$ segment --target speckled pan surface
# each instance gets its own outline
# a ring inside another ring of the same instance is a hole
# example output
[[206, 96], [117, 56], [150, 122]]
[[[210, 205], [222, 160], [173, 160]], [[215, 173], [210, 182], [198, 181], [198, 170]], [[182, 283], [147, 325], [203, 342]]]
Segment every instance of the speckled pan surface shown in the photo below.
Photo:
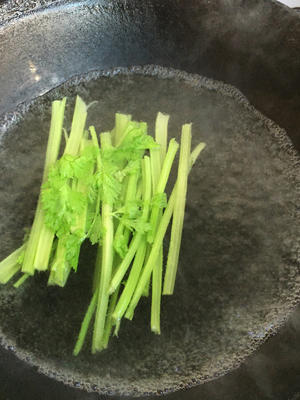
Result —
[[45, 280], [40, 277], [17, 292], [10, 287], [0, 289], [0, 324], [5, 346], [14, 346], [17, 355], [39, 367], [40, 371], [66, 383], [102, 393], [115, 393], [131, 395], [166, 392], [214, 379], [238, 366], [240, 362], [281, 325], [298, 300], [300, 281], [298, 277], [299, 226], [296, 206], [300, 203], [295, 183], [299, 177], [299, 160], [283, 130], [257, 112], [237, 90], [221, 83], [175, 71], [154, 67], [126, 69], [119, 69], [103, 74], [92, 73], [84, 79], [76, 79], [36, 101], [26, 118], [2, 136], [0, 166], [3, 172], [1, 179], [1, 257], [17, 246], [23, 233], [22, 228], [30, 223], [38, 189], [43, 157], [40, 150], [45, 148], [49, 115], [49, 101], [66, 93], [71, 98], [78, 93], [88, 102], [97, 99], [99, 103], [91, 108], [90, 119], [100, 131], [112, 128], [114, 111], [132, 113], [135, 119], [149, 121], [151, 132], [157, 110], [171, 114], [170, 134], [178, 138], [181, 123], [193, 121], [193, 144], [203, 140], [207, 143], [207, 148], [191, 174], [179, 271], [175, 296], [163, 300], [162, 323], [162, 336], [154, 336], [149, 330], [149, 302], [144, 300], [132, 323], [123, 323], [119, 339], [113, 340], [109, 349], [98, 356], [91, 356], [87, 347], [80, 357], [74, 358], [71, 353], [81, 319], [90, 298], [91, 267], [94, 254], [86, 249], [78, 272], [64, 290], [45, 287]]

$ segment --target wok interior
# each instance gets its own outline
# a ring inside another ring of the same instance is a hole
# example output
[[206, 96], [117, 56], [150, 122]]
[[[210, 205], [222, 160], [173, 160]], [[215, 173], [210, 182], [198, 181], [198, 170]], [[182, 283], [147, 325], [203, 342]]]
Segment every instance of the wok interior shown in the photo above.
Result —
[[[190, 175], [188, 195], [179, 269], [174, 295], [162, 299], [161, 336], [154, 335], [150, 330], [150, 298], [143, 298], [132, 321], [122, 321], [119, 337], [112, 340], [109, 348], [96, 356], [91, 356], [89, 339], [82, 354], [75, 359], [71, 354], [85, 311], [90, 299], [94, 252], [88, 245], [84, 246], [78, 272], [72, 275], [65, 289], [47, 287], [45, 276], [39, 274], [16, 290], [9, 285], [0, 288], [0, 324], [5, 346], [13, 345], [18, 356], [35, 365], [43, 372], [69, 384], [104, 393], [118, 393], [134, 395], [174, 390], [218, 377], [235, 367], [262, 342], [277, 329], [298, 298], [297, 265], [296, 251], [298, 236], [294, 217], [298, 199], [295, 187], [296, 171], [296, 157], [284, 132], [251, 108], [241, 94], [231, 87], [199, 77], [160, 68], [119, 69], [106, 73], [93, 73], [82, 78], [77, 78], [34, 101], [21, 120], [8, 129], [1, 142], [0, 165], [0, 196], [1, 208], [0, 215], [1, 259], [21, 244], [24, 226], [30, 226], [38, 194], [49, 125], [51, 100], [67, 95], [72, 103], [77, 93], [87, 102], [99, 101], [89, 109], [89, 122], [94, 124], [98, 132], [113, 128], [114, 113], [118, 111], [132, 114], [134, 119], [147, 121], [152, 134], [157, 111], [170, 114], [169, 135], [179, 140], [181, 125], [186, 122], [193, 122], [193, 145], [203, 140], [208, 145]], [[70, 111], [66, 123], [70, 120]]]

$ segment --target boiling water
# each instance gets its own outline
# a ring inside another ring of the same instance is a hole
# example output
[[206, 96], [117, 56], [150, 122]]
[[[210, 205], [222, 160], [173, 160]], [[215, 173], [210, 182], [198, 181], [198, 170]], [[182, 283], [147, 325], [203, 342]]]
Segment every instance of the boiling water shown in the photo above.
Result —
[[38, 194], [49, 127], [51, 101], [65, 95], [69, 96], [65, 126], [69, 127], [75, 95], [79, 94], [87, 103], [97, 100], [90, 108], [88, 122], [95, 125], [97, 132], [110, 130], [113, 126], [115, 112], [131, 113], [134, 119], [149, 122], [149, 132], [153, 133], [155, 118], [158, 111], [170, 114], [169, 135], [179, 140], [181, 124], [193, 121], [193, 146], [203, 140], [208, 144], [190, 176], [179, 269], [174, 296], [162, 298], [161, 336], [154, 335], [150, 330], [150, 298], [143, 298], [132, 321], [122, 321], [119, 338], [113, 338], [108, 349], [95, 356], [90, 354], [90, 334], [83, 352], [75, 359], [72, 351], [91, 293], [92, 272], [95, 254], [89, 246], [84, 246], [77, 274], [72, 273], [66, 288], [47, 287], [45, 274], [38, 274], [17, 290], [8, 284], [0, 289], [0, 322], [3, 346], [12, 346], [19, 357], [39, 367], [40, 371], [69, 384], [104, 393], [118, 393], [134, 395], [145, 393], [161, 393], [213, 379], [238, 366], [241, 361], [279, 327], [299, 297], [299, 286], [297, 250], [299, 246], [296, 206], [299, 201], [295, 186], [297, 177], [297, 158], [285, 133], [251, 107], [243, 96], [231, 87], [202, 78], [160, 68], [148, 67], [97, 73], [75, 79], [20, 109], [17, 113], [3, 120], [0, 156], [0, 217], [1, 259], [21, 244], [25, 227], [31, 224]]

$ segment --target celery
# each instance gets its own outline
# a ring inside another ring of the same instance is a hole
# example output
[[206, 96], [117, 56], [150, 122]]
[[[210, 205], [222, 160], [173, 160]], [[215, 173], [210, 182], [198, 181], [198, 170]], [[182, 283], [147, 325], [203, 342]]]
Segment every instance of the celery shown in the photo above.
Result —
[[[145, 297], [149, 297], [150, 287], [151, 277], [150, 277], [147, 282], [144, 288], [142, 296], [143, 295]], [[147, 259], [148, 261], [149, 253], [150, 255], [151, 246], [147, 241], [146, 252], [145, 259], [145, 263]]]
[[169, 115], [162, 114], [161, 112], [158, 112], [156, 120], [155, 131], [155, 138], [156, 142], [160, 145], [160, 149], [161, 163], [162, 164], [165, 158], [167, 149], [168, 133], [168, 127]]
[[[52, 104], [52, 111], [51, 124], [47, 147], [42, 184], [46, 181], [50, 168], [56, 160], [58, 156], [62, 132], [62, 128], [66, 98], [61, 101], [54, 101]], [[34, 274], [35, 265], [34, 265], [39, 242], [40, 238], [43, 242], [43, 236], [48, 235], [48, 231], [44, 225], [44, 219], [40, 196], [39, 198], [37, 208], [34, 219], [28, 242], [27, 244], [22, 267], [22, 272], [32, 275]], [[37, 262], [41, 269], [45, 269], [45, 264], [40, 264]]]
[[13, 286], [16, 288], [18, 288], [31, 276], [28, 274], [23, 274], [14, 284]]
[[[110, 300], [106, 319], [103, 337], [102, 344], [102, 348], [105, 349], [107, 348], [113, 325], [113, 320], [112, 315], [115, 309], [119, 294], [121, 284], [117, 289], [110, 298]], [[119, 325], [118, 325], [116, 330], [115, 331], [115, 332], [116, 337], [119, 329]]]
[[[114, 245], [115, 249], [119, 255], [123, 258], [128, 250], [128, 242], [130, 233], [128, 228], [124, 224], [122, 219], [121, 219], [115, 234], [114, 241]], [[136, 198], [137, 185], [139, 177], [139, 172], [134, 171], [129, 174], [129, 178], [127, 183], [127, 187], [124, 207], [126, 212], [129, 207], [131, 202], [133, 202]]]
[[[175, 139], [171, 139], [165, 159], [163, 163], [161, 171], [156, 187], [155, 195], [159, 194], [163, 194], [167, 183], [172, 165], [177, 151], [179, 146]], [[160, 207], [155, 203], [152, 208], [150, 219], [151, 229], [148, 234], [147, 238], [150, 243], [152, 243], [155, 236], [156, 228], [159, 217]]]
[[7, 283], [21, 268], [21, 264], [18, 262], [19, 258], [23, 253], [25, 251], [26, 245], [23, 244], [23, 245], [16, 250], [3, 260], [0, 263], [0, 283], [3, 284]]
[[84, 343], [85, 338], [88, 331], [88, 328], [96, 308], [98, 295], [98, 290], [96, 290], [93, 295], [91, 301], [89, 305], [83, 321], [81, 325], [81, 328], [75, 346], [73, 353], [76, 357], [78, 355], [81, 350]]
[[[55, 101], [52, 103], [53, 111], [50, 129], [49, 140], [47, 148], [45, 165], [43, 177], [43, 182], [45, 182], [48, 176], [49, 171], [52, 165], [56, 162], [58, 155], [60, 145], [63, 126], [66, 97], [61, 101]], [[36, 249], [33, 268], [39, 270], [46, 270], [48, 267], [51, 250], [54, 238], [54, 233], [47, 227], [43, 220]], [[43, 215], [43, 211], [41, 211], [41, 215]], [[44, 216], [40, 218], [44, 220]]]
[[132, 315], [143, 293], [146, 284], [150, 277], [160, 251], [166, 231], [171, 219], [175, 202], [176, 191], [173, 190], [169, 200], [168, 204], [164, 212], [158, 227], [152, 246], [148, 259], [143, 270], [137, 286], [127, 311], [125, 317]]
[[100, 279], [101, 266], [102, 254], [102, 246], [98, 245], [97, 252], [96, 260], [95, 265], [93, 277], [93, 284], [92, 289], [93, 293], [97, 290]]
[[[114, 334], [118, 335], [122, 318], [132, 319], [137, 305], [142, 295], [148, 295], [152, 277], [151, 330], [160, 335], [160, 325], [163, 261], [163, 239], [173, 216], [170, 245], [164, 280], [163, 294], [173, 293], [177, 269], [185, 208], [188, 173], [205, 145], [201, 143], [191, 152], [191, 125], [183, 125], [177, 179], [168, 202], [165, 190], [179, 145], [174, 139], [168, 140], [168, 116], [158, 112], [155, 127], [155, 140], [147, 134], [147, 123], [132, 121], [130, 115], [115, 114], [115, 125], [112, 131], [100, 134], [100, 146], [95, 128], [91, 126], [85, 131], [88, 106], [77, 96], [69, 137], [63, 125], [66, 99], [53, 102], [52, 115], [41, 190], [30, 234], [24, 244], [0, 263], [0, 283], [7, 283], [17, 272], [23, 272], [14, 284], [15, 289], [19, 287], [37, 270], [48, 272], [48, 285], [65, 286], [72, 269], [76, 272], [82, 242], [87, 239], [98, 246], [97, 255], [93, 276], [92, 297], [85, 314], [73, 352], [75, 356], [81, 351], [90, 325], [95, 315], [92, 338], [92, 354], [107, 347], [114, 327]], [[57, 160], [62, 133], [65, 134], [66, 145], [62, 157]], [[150, 157], [144, 154], [150, 151]]]
[[115, 116], [115, 125], [113, 137], [113, 143], [115, 146], [119, 146], [124, 138], [124, 134], [126, 130], [128, 124], [131, 120], [131, 115], [116, 113]]
[[[131, 242], [128, 251], [126, 255], [122, 261], [113, 277], [110, 285], [109, 292], [111, 294], [114, 292], [121, 282], [130, 265], [143, 238], [143, 233], [136, 233]], [[148, 218], [150, 204], [149, 204], [151, 196], [151, 170], [149, 157], [145, 155], [142, 166], [143, 178], [143, 190], [144, 194], [143, 196], [144, 202], [143, 213], [141, 219], [142, 221], [146, 221]]]
[[[108, 199], [104, 197], [102, 205], [102, 222], [104, 230], [102, 248], [102, 263], [100, 276], [99, 291], [96, 314], [93, 338], [92, 347], [92, 353], [102, 349], [102, 343], [104, 331], [104, 327], [108, 304], [109, 295], [108, 290], [111, 277], [113, 260], [113, 241], [114, 231], [112, 213], [112, 207], [109, 203]], [[100, 135], [101, 145], [104, 150], [111, 146], [111, 137], [110, 133], [103, 133]]]
[[162, 281], [162, 277], [163, 255], [162, 245], [159, 252], [159, 255], [153, 268], [152, 275], [152, 291], [151, 314], [151, 329], [155, 334], [160, 334], [160, 313], [161, 301]]
[[113, 320], [117, 323], [119, 322], [125, 313], [134, 291], [138, 281], [140, 274], [141, 269], [143, 265], [145, 257], [147, 244], [145, 238], [141, 243], [137, 250], [131, 270], [125, 286], [119, 299], [114, 311], [112, 315]]
[[187, 184], [190, 162], [191, 138], [191, 124], [185, 124], [182, 128], [181, 144], [178, 170], [176, 198], [174, 208], [174, 213], [172, 225], [170, 244], [167, 263], [163, 290], [163, 294], [173, 294], [178, 263], [181, 240], [184, 216], [186, 200]]
[[[163, 214], [157, 229], [156, 235], [147, 261], [145, 265], [131, 301], [127, 310], [125, 317], [131, 320], [133, 316], [136, 307], [140, 299], [143, 294], [144, 289], [148, 281], [149, 280], [159, 254], [165, 234], [173, 214], [174, 207], [178, 188], [177, 190], [178, 180], [175, 185], [170, 196], [167, 206]], [[200, 153], [204, 148], [206, 144], [200, 143], [194, 150], [190, 155], [189, 162], [189, 172], [192, 167]]]
[[81, 142], [84, 132], [87, 115], [87, 108], [85, 104], [81, 98], [77, 95], [75, 106], [73, 117], [72, 121], [71, 130], [64, 152], [64, 154], [76, 156], [79, 151]]
[[[158, 113], [156, 120], [155, 131], [155, 140], [161, 146], [158, 152], [156, 148], [149, 152], [152, 157], [153, 155], [152, 161], [157, 167], [152, 169], [153, 191], [154, 193], [158, 193], [158, 190], [164, 190], [164, 188], [158, 186], [161, 172], [161, 166], [165, 163], [167, 147], [168, 130], [167, 129], [169, 117], [170, 116]], [[163, 257], [163, 248], [161, 248], [152, 273], [152, 290], [151, 313], [151, 330], [160, 335], [160, 311], [161, 303], [162, 281]], [[162, 214], [161, 208], [158, 213], [156, 208], [156, 215], [151, 215], [152, 218], [156, 219], [155, 225], [153, 228], [156, 234], [156, 225], [160, 221]], [[144, 290], [143, 295], [147, 295], [149, 291], [150, 280], [149, 279]]]

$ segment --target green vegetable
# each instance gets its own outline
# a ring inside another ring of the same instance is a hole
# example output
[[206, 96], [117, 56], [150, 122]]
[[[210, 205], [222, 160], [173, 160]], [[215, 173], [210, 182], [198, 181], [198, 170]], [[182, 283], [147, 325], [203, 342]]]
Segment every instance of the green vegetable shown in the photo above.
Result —
[[22, 245], [21, 247], [16, 250], [12, 253], [0, 263], [0, 283], [4, 284], [8, 282], [21, 268], [21, 265], [19, 261], [21, 256], [24, 254], [25, 249], [25, 245]]
[[178, 263], [184, 215], [187, 189], [187, 183], [189, 171], [191, 146], [191, 124], [186, 124], [182, 126], [181, 146], [177, 180], [176, 197], [174, 207], [172, 226], [171, 237], [164, 283], [163, 294], [173, 294]]
[[[163, 189], [158, 186], [161, 168], [165, 161], [167, 148], [168, 136], [168, 129], [167, 131], [169, 116], [159, 112], [156, 119], [155, 134], [155, 140], [160, 146], [159, 152], [157, 149], [150, 152], [151, 156], [152, 165], [156, 166], [152, 171], [153, 193], [155, 193], [152, 200], [153, 204], [152, 214], [151, 215], [154, 232], [152, 230], [151, 240], [153, 241], [154, 234], [156, 233], [156, 226], [162, 218], [162, 209], [167, 206], [167, 199]], [[151, 313], [151, 330], [155, 333], [160, 334], [160, 312], [161, 302], [162, 282], [163, 260], [163, 248], [161, 246], [157, 260], [152, 273], [152, 290]], [[147, 295], [149, 291], [150, 280], [149, 279], [143, 293]], [[153, 219], [155, 223], [155, 226], [153, 226]]]
[[94, 313], [96, 309], [98, 296], [98, 290], [96, 290], [93, 295], [91, 301], [89, 305], [83, 321], [81, 325], [81, 327], [75, 347], [73, 353], [76, 357], [78, 355], [81, 350], [84, 343], [85, 338], [87, 334], [90, 323]]
[[[81, 98], [77, 97], [69, 136], [64, 126], [64, 114], [66, 99], [53, 102], [50, 128], [41, 189], [33, 222], [29, 235], [24, 239], [24, 244], [0, 263], [0, 283], [5, 284], [18, 274], [13, 286], [17, 289], [29, 279], [38, 270], [48, 274], [48, 285], [65, 286], [71, 273], [76, 273], [82, 243], [87, 240], [98, 249], [94, 271], [91, 277], [92, 288], [91, 299], [86, 311], [73, 352], [76, 357], [82, 349], [88, 332], [93, 322], [92, 353], [106, 349], [112, 334], [118, 336], [123, 316], [131, 320], [141, 297], [151, 292], [151, 331], [160, 335], [160, 320], [162, 299], [163, 255], [163, 243], [166, 231], [172, 219], [171, 237], [164, 279], [163, 295], [173, 293], [178, 264], [189, 172], [205, 145], [200, 142], [191, 153], [191, 124], [184, 125], [182, 131], [177, 180], [169, 198], [166, 192], [167, 184], [179, 145], [174, 138], [168, 142], [168, 116], [158, 112], [155, 127], [155, 139], [147, 133], [147, 123], [133, 121], [131, 115], [116, 113], [113, 130], [97, 134], [95, 126], [85, 127], [88, 108]], [[66, 142], [62, 156], [58, 159], [62, 133]]]
[[[105, 151], [110, 149], [112, 145], [111, 137], [110, 133], [102, 133], [100, 137], [101, 141], [103, 162], [103, 168], [102, 177], [103, 181], [102, 185], [103, 189], [102, 200], [102, 224], [104, 232], [102, 242], [102, 253], [101, 268], [99, 286], [99, 291], [97, 305], [95, 322], [92, 346], [92, 351], [93, 353], [102, 349], [103, 345], [102, 341], [104, 332], [104, 327], [108, 304], [109, 297], [108, 290], [111, 277], [114, 253], [113, 244], [114, 230], [112, 212], [113, 205], [116, 199], [116, 194], [119, 188], [112, 188], [110, 180], [112, 178], [108, 176], [108, 171], [113, 171], [105, 156]], [[106, 185], [108, 188], [106, 191]]]
[[[138, 232], [133, 237], [126, 255], [122, 261], [113, 277], [110, 285], [109, 292], [111, 294], [114, 292], [121, 282], [142, 241], [144, 237], [144, 233]], [[151, 195], [151, 175], [150, 162], [149, 157], [145, 156], [143, 162], [142, 171], [143, 169], [143, 186], [144, 184], [143, 193], [143, 197], [144, 203], [143, 210], [141, 218], [142, 223], [147, 221], [149, 212]]]
[[[37, 208], [35, 215], [28, 242], [27, 243], [22, 266], [22, 272], [32, 275], [34, 274], [35, 266], [36, 265], [41, 269], [47, 269], [48, 265], [47, 261], [48, 261], [52, 245], [51, 241], [52, 237], [44, 223], [44, 214], [41, 203], [41, 197], [39, 197]], [[49, 137], [47, 147], [42, 184], [47, 180], [48, 174], [50, 169], [57, 159], [59, 151], [61, 139], [63, 122], [64, 118], [64, 113], [66, 98], [61, 101], [54, 101], [52, 105], [52, 116]], [[49, 240], [44, 243], [45, 237]], [[44, 261], [39, 261], [41, 256]]]

